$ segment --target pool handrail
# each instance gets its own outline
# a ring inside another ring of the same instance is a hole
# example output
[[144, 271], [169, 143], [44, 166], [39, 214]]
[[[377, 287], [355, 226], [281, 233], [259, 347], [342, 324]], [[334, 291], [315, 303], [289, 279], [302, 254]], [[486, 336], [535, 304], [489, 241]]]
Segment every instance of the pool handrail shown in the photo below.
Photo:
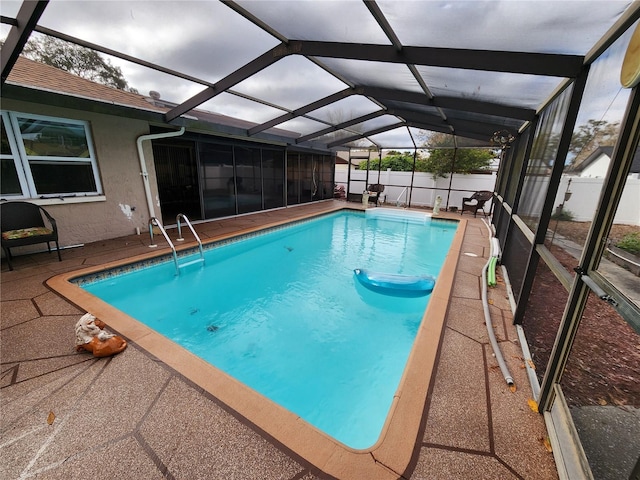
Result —
[[176, 274], [179, 274], [179, 268], [177, 256], [177, 252], [174, 245], [170, 239], [164, 228], [159, 220], [155, 217], [151, 217], [149, 220], [149, 226], [150, 240], [151, 242], [149, 246], [151, 248], [157, 247], [157, 244], [154, 243], [153, 236], [154, 236], [153, 231], [154, 226], [158, 227], [160, 231], [171, 248], [174, 262], [176, 269]]
[[186, 224], [195, 238], [198, 244], [201, 261], [204, 263], [204, 258], [202, 242], [191, 223], [185, 214], [180, 213], [176, 216], [176, 220], [178, 232], [178, 237], [175, 241], [184, 241], [182, 234], [180, 218], [184, 219]]
[[[400, 205], [400, 199], [406, 192], [407, 194], [407, 188], [409, 187], [405, 187], [397, 198], [395, 204], [396, 202], [396, 207], [399, 207]], [[405, 197], [405, 201], [406, 200], [404, 205], [405, 205], [406, 208], [408, 201]]]

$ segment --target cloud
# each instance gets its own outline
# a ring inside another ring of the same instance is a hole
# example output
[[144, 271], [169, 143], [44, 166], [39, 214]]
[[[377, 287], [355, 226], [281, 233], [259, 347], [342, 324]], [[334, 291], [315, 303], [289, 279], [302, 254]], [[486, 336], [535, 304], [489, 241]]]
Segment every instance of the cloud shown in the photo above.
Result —
[[234, 90], [292, 109], [298, 108], [326, 96], [344, 89], [348, 86], [312, 62], [301, 56], [288, 56], [235, 86]]
[[592, 47], [628, 6], [629, 2], [621, 0], [598, 1], [582, 0], [546, 0], [524, 1], [505, 0], [467, 1], [416, 1], [378, 0], [378, 4], [403, 44], [408, 45], [450, 48], [477, 48], [480, 44], [486, 50], [582, 54]]
[[258, 1], [237, 1], [238, 4], [270, 25], [289, 39], [363, 43], [391, 44], [383, 31], [371, 15], [363, 2], [359, 1], [329, 1], [307, 0], [286, 1], [276, 0]]
[[[49, 3], [41, 19], [40, 24], [93, 43], [178, 71], [212, 82], [219, 80], [279, 43], [276, 39], [219, 2], [187, 1], [137, 1], [133, 2], [113, 1], [62, 1]], [[126, 66], [125, 62], [114, 60], [115, 64]]]

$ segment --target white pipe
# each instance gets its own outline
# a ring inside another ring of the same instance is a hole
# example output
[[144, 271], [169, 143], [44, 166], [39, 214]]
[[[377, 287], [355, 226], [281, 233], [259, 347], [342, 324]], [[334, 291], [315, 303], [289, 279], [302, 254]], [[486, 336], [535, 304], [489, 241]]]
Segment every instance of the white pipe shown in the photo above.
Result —
[[142, 135], [137, 138], [137, 147], [141, 170], [140, 174], [142, 177], [150, 219], [156, 217], [155, 210], [153, 203], [146, 164], [142, 142], [146, 140], [151, 140], [180, 136], [185, 133], [185, 127], [181, 127], [179, 131], [154, 134], [150, 134]]
[[[506, 383], [510, 386], [514, 386], [514, 381], [507, 367], [496, 339], [490, 314], [487, 298], [487, 283], [486, 276], [489, 264], [493, 255], [493, 243], [490, 239], [490, 247], [491, 253], [487, 262], [484, 266], [482, 272], [482, 284], [481, 293], [486, 326], [490, 341], [497, 361]], [[483, 219], [484, 222], [491, 236], [493, 234], [488, 223]]]

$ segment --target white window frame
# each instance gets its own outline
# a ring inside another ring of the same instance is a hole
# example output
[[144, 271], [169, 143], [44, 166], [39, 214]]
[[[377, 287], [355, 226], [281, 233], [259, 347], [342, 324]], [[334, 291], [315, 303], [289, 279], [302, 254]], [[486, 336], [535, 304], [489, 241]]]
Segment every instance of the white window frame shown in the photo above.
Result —
[[[103, 195], [102, 185], [100, 179], [89, 123], [86, 121], [18, 112], [2, 111], [2, 118], [13, 155], [2, 155], [2, 158], [13, 158], [22, 190], [22, 195], [2, 195], [2, 198], [11, 199], [21, 199], [25, 198], [42, 199], [86, 197], [94, 197]], [[87, 143], [89, 157], [73, 157], [28, 155], [20, 132], [19, 119], [41, 120], [77, 126], [82, 126]], [[38, 192], [31, 172], [30, 161], [39, 161], [37, 160], [50, 162], [90, 164], [96, 188], [95, 191], [54, 193], [42, 194]]]
[[13, 133], [13, 127], [8, 112], [2, 110], [1, 114], [2, 118], [2, 123], [5, 129], [7, 136], [11, 152], [10, 154], [0, 154], [0, 158], [3, 160], [13, 160], [21, 189], [21, 194], [4, 194], [1, 196], [13, 199], [20, 199], [29, 198], [25, 194], [27, 183], [27, 181], [19, 154], [19, 152], [15, 137]]

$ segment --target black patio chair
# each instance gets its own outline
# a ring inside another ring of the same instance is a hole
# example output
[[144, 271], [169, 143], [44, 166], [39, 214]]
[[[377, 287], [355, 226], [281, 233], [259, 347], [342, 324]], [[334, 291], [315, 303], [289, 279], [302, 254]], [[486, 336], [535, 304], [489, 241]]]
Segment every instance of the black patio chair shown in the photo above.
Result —
[[463, 198], [462, 204], [461, 215], [466, 211], [472, 212], [475, 218], [478, 210], [481, 210], [485, 217], [487, 214], [484, 210], [485, 203], [491, 199], [494, 193], [490, 191], [479, 191], [474, 193], [471, 197], [467, 197]]
[[[58, 233], [56, 221], [46, 210], [38, 205], [27, 202], [14, 202], [0, 203], [1, 246], [5, 253], [9, 269], [13, 271], [11, 248], [42, 243], [47, 243], [48, 252], [51, 253], [50, 241], [55, 243], [59, 261], [61, 261], [61, 257], [58, 242]], [[50, 225], [45, 225], [45, 217]]]

